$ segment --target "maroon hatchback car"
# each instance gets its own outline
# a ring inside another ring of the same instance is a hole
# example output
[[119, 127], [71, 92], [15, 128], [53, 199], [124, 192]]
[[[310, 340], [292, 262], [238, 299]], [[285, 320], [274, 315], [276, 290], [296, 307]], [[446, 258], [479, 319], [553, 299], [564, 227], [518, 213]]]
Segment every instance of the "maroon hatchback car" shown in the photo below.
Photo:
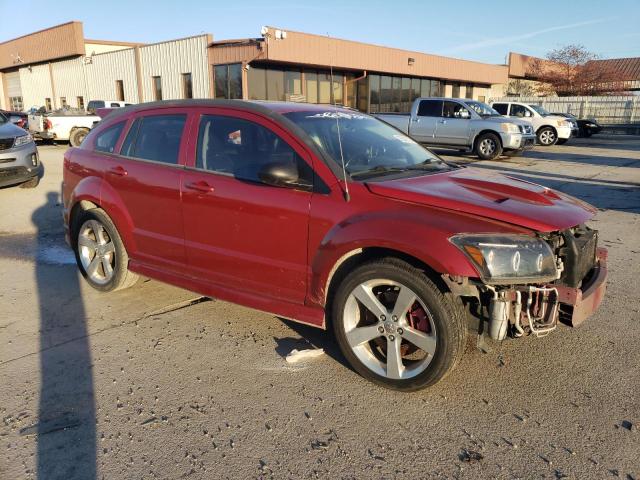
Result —
[[597, 232], [584, 225], [596, 210], [579, 200], [544, 187], [488, 171], [450, 165], [387, 124], [354, 110], [318, 105], [212, 100], [145, 103], [112, 112], [90, 132], [81, 146], [65, 153], [63, 193], [65, 227], [82, 275], [98, 290], [110, 291], [132, 286], [138, 274], [325, 329], [331, 325], [340, 348], [357, 373], [378, 384], [400, 390], [416, 390], [441, 380], [461, 358], [470, 329], [499, 341], [508, 336], [546, 335], [561, 322], [577, 325], [600, 305], [606, 286], [606, 250], [597, 246]]

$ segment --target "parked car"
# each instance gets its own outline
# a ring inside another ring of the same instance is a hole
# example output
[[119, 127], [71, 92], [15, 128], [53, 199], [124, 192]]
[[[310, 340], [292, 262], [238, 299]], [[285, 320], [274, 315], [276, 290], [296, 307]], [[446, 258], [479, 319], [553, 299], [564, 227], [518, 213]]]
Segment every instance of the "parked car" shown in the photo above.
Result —
[[114, 100], [93, 100], [88, 103], [87, 108], [87, 112], [91, 114], [95, 114], [98, 109], [107, 108], [119, 108], [131, 105], [133, 104], [127, 102]]
[[502, 115], [512, 118], [518, 118], [527, 121], [532, 125], [537, 137], [538, 143], [544, 146], [566, 143], [572, 135], [577, 135], [577, 126], [565, 118], [556, 115], [552, 115], [539, 105], [516, 102], [494, 102], [491, 106]]
[[94, 115], [88, 115], [83, 110], [71, 109], [63, 109], [52, 112], [42, 113], [33, 113], [29, 115], [29, 130], [35, 138], [46, 140], [61, 141], [69, 141], [72, 146], [79, 146], [82, 142], [92, 127], [95, 122], [101, 119]]
[[603, 128], [595, 119], [579, 119], [574, 115], [570, 113], [552, 113], [552, 115], [562, 116], [568, 119], [577, 123], [578, 132], [577, 136], [582, 137], [590, 137], [594, 134], [600, 133]]
[[93, 129], [81, 146], [65, 152], [62, 193], [66, 239], [74, 250], [80, 271], [92, 287], [105, 292], [133, 286], [138, 274], [321, 328], [332, 327], [338, 344], [355, 370], [377, 384], [400, 390], [415, 390], [435, 383], [456, 365], [464, 352], [468, 328], [489, 333], [497, 340], [529, 334], [541, 336], [555, 329], [559, 320], [577, 325], [597, 308], [605, 292], [607, 252], [598, 246], [598, 233], [585, 225], [597, 209], [566, 194], [490, 171], [449, 165], [400, 131], [370, 116], [346, 108], [283, 102], [245, 102], [237, 100], [191, 100], [150, 103], [114, 111]]
[[26, 113], [13, 111], [0, 110], [0, 114], [5, 116], [9, 121], [15, 125], [26, 130], [28, 129], [28, 116]]
[[503, 153], [513, 156], [533, 147], [536, 140], [531, 127], [528, 123], [518, 120], [506, 119], [486, 104], [472, 100], [447, 98], [418, 98], [413, 103], [410, 114], [378, 114], [374, 116], [394, 126], [421, 144], [442, 147], [470, 149], [481, 159], [492, 159], [498, 157]]
[[0, 187], [15, 185], [21, 184], [22, 187], [29, 188], [33, 188], [37, 186], [43, 173], [43, 168], [40, 162], [35, 144], [31, 135], [23, 129], [11, 123], [7, 117], [0, 113]]

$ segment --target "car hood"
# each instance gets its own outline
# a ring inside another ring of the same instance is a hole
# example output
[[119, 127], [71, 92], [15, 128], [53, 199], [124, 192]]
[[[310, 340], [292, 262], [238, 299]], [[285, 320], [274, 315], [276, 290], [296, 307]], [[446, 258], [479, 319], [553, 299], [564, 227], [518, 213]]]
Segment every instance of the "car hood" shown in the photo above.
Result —
[[17, 126], [10, 122], [6, 122], [8, 123], [0, 124], [0, 138], [12, 138], [24, 135], [26, 134], [25, 130]]
[[545, 232], [565, 229], [583, 223], [593, 217], [597, 210], [590, 205], [570, 196], [533, 183], [521, 180], [498, 173], [476, 168], [463, 168], [444, 173], [380, 182], [370, 182], [366, 185], [373, 194], [408, 202], [468, 213], [516, 225], [536, 231]]

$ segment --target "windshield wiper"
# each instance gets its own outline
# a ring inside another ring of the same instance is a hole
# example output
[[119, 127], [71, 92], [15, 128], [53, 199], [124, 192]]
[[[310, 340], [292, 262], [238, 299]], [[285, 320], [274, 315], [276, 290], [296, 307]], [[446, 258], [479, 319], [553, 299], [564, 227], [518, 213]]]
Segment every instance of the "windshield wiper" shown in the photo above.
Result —
[[380, 165], [368, 170], [364, 170], [351, 173], [350, 174], [352, 178], [358, 178], [366, 176], [396, 172], [402, 172], [407, 171], [407, 167], [390, 167]]

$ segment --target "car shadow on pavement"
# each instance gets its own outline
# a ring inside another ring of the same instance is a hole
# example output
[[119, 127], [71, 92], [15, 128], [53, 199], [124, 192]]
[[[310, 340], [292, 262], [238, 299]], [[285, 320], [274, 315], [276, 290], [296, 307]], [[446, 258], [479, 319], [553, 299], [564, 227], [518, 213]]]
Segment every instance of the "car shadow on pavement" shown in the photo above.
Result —
[[542, 160], [593, 165], [634, 168], [635, 167], [640, 168], [640, 159], [635, 158], [609, 156], [607, 155], [590, 155], [581, 153], [561, 152], [556, 152], [540, 150], [530, 150], [522, 153], [521, 158], [537, 159]]
[[[77, 269], [68, 264], [53, 264], [37, 259], [35, 271], [40, 320], [40, 371], [41, 377], [39, 401], [38, 422], [33, 428], [37, 439], [37, 477], [44, 479], [96, 479], [96, 418], [92, 366], [86, 315], [81, 293]], [[37, 229], [37, 253], [51, 245], [52, 239], [61, 235], [58, 221], [53, 228], [52, 217], [61, 218], [57, 194], [49, 191], [46, 203], [34, 211], [32, 220]]]
[[331, 330], [324, 330], [293, 321], [284, 318], [278, 317], [285, 325], [299, 335], [300, 338], [292, 337], [278, 338], [274, 338], [276, 345], [276, 352], [284, 358], [294, 349], [317, 348], [323, 349], [326, 354], [334, 360], [346, 367], [352, 370], [350, 365], [342, 354]]

